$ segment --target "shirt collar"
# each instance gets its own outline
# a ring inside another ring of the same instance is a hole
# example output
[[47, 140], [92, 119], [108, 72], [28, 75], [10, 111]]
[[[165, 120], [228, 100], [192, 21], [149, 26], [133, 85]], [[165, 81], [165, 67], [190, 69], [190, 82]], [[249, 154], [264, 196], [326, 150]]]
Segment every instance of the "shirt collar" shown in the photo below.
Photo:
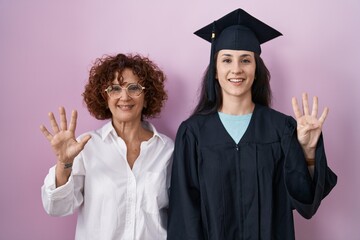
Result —
[[[104, 125], [101, 130], [101, 135], [103, 142], [110, 134], [117, 137], [117, 134], [113, 126], [111, 121], [110, 121]], [[165, 140], [161, 135], [156, 129], [154, 125], [149, 122], [145, 121], [142, 121], [142, 126], [147, 129], [153, 132], [153, 136], [150, 140], [153, 138], [158, 137], [165, 145]]]

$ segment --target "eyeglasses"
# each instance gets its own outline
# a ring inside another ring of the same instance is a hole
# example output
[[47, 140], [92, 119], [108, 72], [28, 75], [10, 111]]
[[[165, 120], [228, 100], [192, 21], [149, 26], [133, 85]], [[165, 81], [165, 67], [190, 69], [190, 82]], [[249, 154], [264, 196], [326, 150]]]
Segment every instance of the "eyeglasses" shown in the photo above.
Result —
[[140, 84], [136, 83], [131, 83], [125, 87], [121, 87], [121, 86], [117, 84], [111, 85], [105, 89], [105, 92], [107, 92], [108, 96], [113, 99], [117, 99], [120, 98], [122, 90], [126, 90], [126, 93], [131, 97], [137, 97], [142, 93], [145, 88], [146, 87], [142, 87]]

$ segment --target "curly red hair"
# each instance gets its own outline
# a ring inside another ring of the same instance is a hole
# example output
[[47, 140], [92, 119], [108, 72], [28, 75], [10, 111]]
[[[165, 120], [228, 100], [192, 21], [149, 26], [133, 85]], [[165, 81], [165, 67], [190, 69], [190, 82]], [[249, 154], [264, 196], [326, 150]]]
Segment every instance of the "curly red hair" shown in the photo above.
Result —
[[84, 93], [82, 94], [85, 103], [91, 115], [100, 120], [109, 119], [113, 116], [107, 106], [107, 99], [108, 97], [105, 90], [111, 83], [114, 79], [117, 71], [120, 75], [125, 68], [131, 69], [135, 75], [139, 77], [141, 85], [145, 87], [144, 96], [147, 107], [142, 109], [142, 118], [152, 118], [159, 115], [164, 104], [167, 99], [167, 94], [164, 88], [165, 75], [159, 67], [148, 58], [137, 54], [133, 55], [119, 54], [115, 56], [106, 56], [96, 59], [94, 64], [90, 70], [88, 83], [86, 84]]

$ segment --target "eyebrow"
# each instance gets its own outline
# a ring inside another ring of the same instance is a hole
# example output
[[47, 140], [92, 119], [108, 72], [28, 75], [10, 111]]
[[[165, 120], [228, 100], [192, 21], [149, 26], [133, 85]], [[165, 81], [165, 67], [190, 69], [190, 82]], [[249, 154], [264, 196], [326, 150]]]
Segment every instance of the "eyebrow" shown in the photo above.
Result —
[[129, 82], [123, 81], [122, 83], [118, 82], [119, 83], [114, 83], [114, 81], [110, 84], [114, 85], [125, 86], [127, 86], [131, 84], [140, 84], [137, 82]]
[[[234, 55], [231, 54], [225, 53], [220, 56], [232, 57]], [[251, 58], [251, 55], [246, 53], [241, 55], [239, 56], [241, 57], [245, 57], [250, 56]]]

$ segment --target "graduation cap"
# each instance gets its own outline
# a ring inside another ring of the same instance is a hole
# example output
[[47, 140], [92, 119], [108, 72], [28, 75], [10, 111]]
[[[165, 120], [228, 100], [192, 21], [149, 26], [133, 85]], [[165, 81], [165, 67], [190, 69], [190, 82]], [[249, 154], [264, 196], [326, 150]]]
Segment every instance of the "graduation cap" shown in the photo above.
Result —
[[261, 53], [261, 44], [282, 35], [281, 33], [247, 13], [247, 12], [239, 8], [240, 9], [235, 10], [193, 33], [211, 43], [211, 47], [209, 71], [207, 82], [207, 90], [208, 100], [212, 102], [215, 100], [215, 88], [214, 83], [215, 79], [214, 68], [214, 54], [222, 49], [237, 50], [244, 50], [251, 51], [260, 55]]

